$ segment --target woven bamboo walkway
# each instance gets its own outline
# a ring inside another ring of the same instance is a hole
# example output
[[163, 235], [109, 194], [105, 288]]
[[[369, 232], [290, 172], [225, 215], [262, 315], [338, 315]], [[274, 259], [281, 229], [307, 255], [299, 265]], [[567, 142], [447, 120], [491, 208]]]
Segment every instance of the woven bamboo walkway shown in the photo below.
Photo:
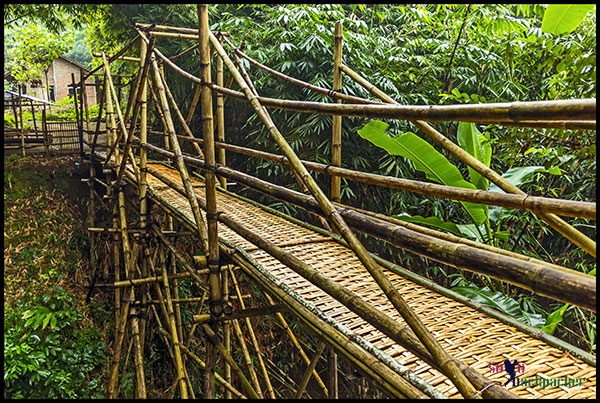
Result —
[[[583, 361], [469, 307], [415, 283], [383, 268], [402, 295], [440, 342], [447, 352], [491, 379], [503, 384], [509, 379], [506, 372], [491, 374], [489, 363], [501, 364], [505, 359], [516, 360], [525, 366], [525, 372], [518, 374], [519, 378], [561, 378], [560, 386], [538, 387], [509, 387], [510, 391], [524, 398], [596, 398], [596, 369]], [[240, 223], [266, 239], [282, 247], [356, 293], [396, 321], [403, 321], [351, 250], [323, 235], [293, 223], [219, 191], [217, 197], [217, 209], [239, 219]], [[219, 237], [235, 243], [246, 250], [251, 256], [276, 277], [324, 313], [350, 329], [439, 389], [443, 393], [453, 398], [461, 397], [453, 384], [440, 373], [391, 340], [324, 292], [266, 253], [242, 238], [219, 222]], [[148, 173], [150, 192], [156, 200], [179, 211], [193, 223], [193, 216], [187, 199]], [[159, 171], [177, 183], [181, 183], [178, 171], [157, 164], [148, 164], [149, 168]], [[563, 387], [565, 378], [586, 378], [581, 387]], [[192, 183], [198, 185], [196, 195], [204, 201], [205, 193], [202, 182], [192, 178]]]

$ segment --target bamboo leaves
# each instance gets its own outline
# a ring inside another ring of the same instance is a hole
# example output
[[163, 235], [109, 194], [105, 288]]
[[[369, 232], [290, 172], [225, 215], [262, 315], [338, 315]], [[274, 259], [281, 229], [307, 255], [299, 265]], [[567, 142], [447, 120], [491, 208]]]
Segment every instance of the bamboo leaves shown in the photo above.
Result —
[[[362, 129], [357, 131], [360, 136], [393, 155], [399, 155], [411, 161], [416, 169], [425, 173], [428, 179], [445, 185], [473, 189], [477, 189], [473, 184], [463, 179], [457, 167], [451, 163], [431, 145], [411, 132], [395, 137], [388, 136], [385, 132], [389, 125], [384, 122], [373, 120], [365, 125]], [[460, 202], [474, 222], [478, 226], [485, 222], [487, 218], [487, 208], [479, 204], [467, 202]]]

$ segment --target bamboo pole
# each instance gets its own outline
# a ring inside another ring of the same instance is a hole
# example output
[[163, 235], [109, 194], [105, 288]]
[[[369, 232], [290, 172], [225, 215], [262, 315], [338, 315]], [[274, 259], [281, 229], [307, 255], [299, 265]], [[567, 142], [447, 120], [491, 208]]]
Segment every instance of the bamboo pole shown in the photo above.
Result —
[[[217, 133], [217, 140], [221, 142], [225, 142], [225, 130], [224, 125], [225, 121], [224, 116], [224, 98], [222, 94], [217, 94], [216, 99], [217, 104], [216, 111]], [[217, 57], [217, 85], [223, 86], [223, 61], [221, 57]], [[226, 157], [224, 149], [220, 148], [218, 151], [218, 160], [219, 164], [226, 166]], [[222, 177], [219, 177], [219, 183], [222, 188], [227, 189], [226, 179]]]
[[[266, 387], [268, 393], [271, 399], [276, 399], [269, 377], [266, 367], [263, 360], [263, 355], [261, 350], [250, 320], [246, 315], [245, 319], [246, 327], [247, 327], [251, 342], [256, 352], [257, 359], [259, 368], [261, 371]], [[230, 268], [229, 272], [233, 283], [240, 307], [243, 311], [245, 308], [245, 304], [243, 300], [241, 292], [234, 272]]]
[[199, 44], [196, 44], [192, 46], [179, 53], [178, 54], [171, 57], [169, 59], [172, 61], [185, 55], [190, 52], [199, 47]]
[[83, 78], [84, 73], [82, 69], [80, 69], [80, 75], [81, 91], [82, 93], [80, 99], [81, 99], [82, 121], [83, 119], [83, 111], [85, 111], [85, 115], [86, 131], [88, 139], [89, 144], [91, 144], [92, 140], [90, 132], [90, 127], [89, 114], [87, 97], [86, 84], [85, 80]]
[[33, 100], [30, 99], [30, 104], [32, 113], [32, 117], [34, 128], [35, 136], [37, 137], [38, 132], [36, 120], [35, 115], [35, 111], [34, 107]]
[[230, 321], [233, 327], [236, 336], [238, 340], [244, 361], [246, 367], [250, 375], [250, 379], [255, 391], [260, 399], [264, 399], [264, 397], [258, 379], [254, 366], [250, 357], [249, 351], [243, 334], [238, 319], [234, 319]]
[[[333, 82], [332, 91], [342, 92], [342, 74], [339, 67], [342, 63], [342, 56], [343, 26], [341, 22], [336, 22], [334, 34], [334, 53], [333, 76]], [[332, 117], [333, 121], [332, 126], [332, 149], [331, 164], [337, 167], [341, 167], [342, 127], [342, 116], [336, 115]], [[340, 202], [341, 178], [335, 175], [331, 175], [331, 202]], [[336, 100], [335, 103], [341, 104], [342, 100]]]
[[327, 394], [328, 399], [339, 399], [338, 388], [338, 375], [337, 354], [333, 348], [329, 347], [328, 350], [328, 389], [329, 393]]
[[[217, 213], [216, 192], [215, 158], [213, 128], [212, 95], [210, 88], [202, 86], [201, 96], [203, 143], [206, 163], [205, 176], [205, 182], [206, 212], [208, 232], [209, 303], [211, 317], [218, 319], [222, 314], [222, 298], [221, 281], [219, 267], [219, 252], [216, 215]], [[198, 24], [198, 39], [200, 54], [200, 72], [203, 83], [211, 83], [209, 38], [208, 4], [197, 4]], [[207, 370], [205, 374], [205, 388], [206, 396], [210, 398], [214, 395], [214, 365], [217, 359], [215, 350], [210, 347], [210, 342], [207, 346]], [[215, 331], [214, 326], [210, 331]], [[260, 393], [258, 387], [256, 391]], [[175, 137], [172, 138], [177, 141]]]
[[[448, 139], [421, 119], [415, 119], [413, 123], [427, 135], [470, 167], [508, 193], [525, 194], [522, 190], [515, 186]], [[547, 101], [532, 102], [528, 103], [516, 102], [511, 103], [507, 110], [510, 119], [515, 119], [515, 115], [519, 116], [519, 110], [527, 118], [538, 119], [540, 111], [554, 111], [555, 116], [548, 116], [551, 120], [566, 113], [562, 118], [569, 119], [569, 113], [576, 115], [578, 110], [582, 111], [594, 105], [593, 115], [586, 116], [595, 120], [595, 98], [585, 100]], [[544, 213], [535, 214], [572, 242], [596, 258], [596, 243], [579, 231], [555, 215]], [[346, 66], [342, 66], [342, 71], [347, 74], [374, 95], [385, 101], [396, 106], [401, 106], [393, 99]], [[480, 110], [476, 104], [471, 112], [475, 114]], [[493, 104], [485, 104], [492, 107], [485, 109], [494, 112]], [[464, 121], [470, 121], [459, 116], [454, 117]]]
[[162, 124], [163, 129], [163, 133], [157, 133], [163, 135], [165, 149], [170, 150], [171, 148], [169, 142], [168, 126], [166, 121], [166, 117], [163, 110], [162, 111], [162, 106], [153, 88], [152, 81], [148, 81], [150, 91], [157, 111]]
[[[139, 35], [136, 35], [135, 37], [116, 53], [112, 56], [109, 58], [108, 62], [110, 63], [125, 53], [130, 47], [134, 45], [139, 38]], [[95, 73], [100, 69], [102, 68], [102, 65], [99, 65], [99, 66], [93, 69], [89, 72], [88, 72], [84, 78], [85, 79], [86, 79], [91, 76]]]
[[[221, 275], [222, 283], [223, 296], [223, 301], [225, 305], [230, 305], [229, 285], [229, 281], [228, 270], [223, 270]], [[227, 320], [223, 325], [223, 343], [226, 351], [231, 355], [231, 325]], [[224, 370], [224, 377], [227, 382], [231, 383], [231, 366], [225, 361]], [[226, 388], [225, 391], [225, 399], [231, 399], [231, 391]]]
[[81, 117], [79, 112], [79, 108], [77, 104], [77, 87], [75, 83], [75, 74], [71, 73], [73, 93], [73, 100], [75, 111], [77, 125], [79, 141], [80, 157], [83, 158], [83, 137]]
[[[231, 356], [220, 341], [218, 337], [210, 327], [209, 325], [203, 323], [202, 328], [208, 340], [212, 344], [216, 347], [223, 357], [229, 364], [233, 370], [237, 374], [239, 379], [250, 398], [257, 399], [259, 398], [257, 393], [252, 387], [245, 376], [243, 374], [239, 366], [235, 362]], [[206, 365], [206, 369], [208, 369], [208, 365]]]
[[44, 149], [46, 157], [50, 156], [49, 155], [49, 142], [47, 126], [46, 111], [46, 106], [45, 103], [42, 112], [42, 120], [41, 124], [42, 124], [43, 137], [44, 145]]
[[296, 392], [294, 399], [299, 399], [301, 398], [310, 379], [311, 374], [315, 369], [317, 363], [320, 357], [326, 346], [326, 344], [323, 340], [319, 344], [309, 365], [305, 371], [302, 377]]
[[198, 204], [192, 187], [189, 180], [189, 176], [186, 168], [183, 162], [181, 151], [176, 135], [172, 119], [171, 118], [167, 101], [159, 70], [155, 59], [152, 57], [152, 64], [154, 71], [154, 76], [156, 83], [156, 87], [159, 94], [165, 116], [166, 128], [168, 132], [174, 152], [177, 156], [177, 166], [183, 183], [185, 187], [188, 200], [193, 213], [201, 243], [201, 248], [208, 253], [208, 231], [199, 210]]

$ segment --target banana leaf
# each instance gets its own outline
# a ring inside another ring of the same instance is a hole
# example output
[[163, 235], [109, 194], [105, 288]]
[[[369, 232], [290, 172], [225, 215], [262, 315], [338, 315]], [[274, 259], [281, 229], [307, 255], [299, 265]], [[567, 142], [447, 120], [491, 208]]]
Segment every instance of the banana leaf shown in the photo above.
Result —
[[509, 297], [504, 296], [501, 292], [492, 292], [487, 286], [482, 288], [458, 287], [451, 288], [451, 290], [456, 292], [475, 301], [491, 307], [500, 311], [534, 327], [539, 328], [544, 325], [545, 321], [541, 314], [535, 314], [523, 311], [517, 301]]
[[589, 11], [593, 9], [596, 5], [592, 4], [552, 4], [547, 7], [544, 15], [541, 28], [543, 32], [558, 35], [570, 33], [579, 26]]
[[563, 316], [567, 309], [570, 305], [565, 303], [563, 306], [553, 312], [549, 314], [544, 325], [540, 330], [548, 334], [552, 335], [554, 332], [558, 324], [563, 321]]
[[[373, 120], [365, 125], [362, 129], [357, 131], [360, 136], [393, 155], [401, 156], [411, 161], [416, 169], [425, 173], [428, 179], [445, 185], [473, 189], [477, 189], [473, 184], [463, 179], [457, 167], [451, 163], [430, 144], [411, 132], [395, 137], [390, 137], [385, 133], [389, 125], [383, 121]], [[461, 204], [477, 226], [481, 225], [487, 218], [486, 206], [480, 204], [460, 201]]]
[[403, 213], [399, 215], [392, 215], [392, 217], [405, 221], [428, 226], [434, 227], [453, 234], [459, 236], [464, 237], [463, 233], [455, 223], [449, 222], [444, 221], [434, 216], [428, 217], [426, 218], [419, 215], [411, 216]]
[[[492, 150], [489, 143], [481, 133], [479, 132], [474, 123], [466, 122], [461, 122], [458, 127], [457, 136], [459, 146], [485, 165], [489, 168], [491, 161]], [[467, 166], [471, 181], [477, 188], [483, 190], [488, 190], [488, 180], [470, 167]]]

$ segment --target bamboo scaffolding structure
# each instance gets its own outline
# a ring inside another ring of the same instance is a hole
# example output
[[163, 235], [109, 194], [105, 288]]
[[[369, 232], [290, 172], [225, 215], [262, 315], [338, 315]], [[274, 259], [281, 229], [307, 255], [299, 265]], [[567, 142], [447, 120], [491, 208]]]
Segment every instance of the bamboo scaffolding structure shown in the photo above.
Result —
[[197, 228], [197, 231], [201, 241], [201, 246], [205, 253], [208, 252], [208, 231], [201, 214], [190, 182], [188, 173], [182, 159], [181, 152], [169, 110], [164, 88], [160, 79], [160, 73], [155, 59], [152, 57], [152, 63], [157, 90], [159, 94], [165, 117], [166, 128], [168, 132], [174, 152], [177, 156], [177, 165], [181, 178], [186, 190], [188, 199], [193, 212]]
[[[242, 372], [240, 368], [235, 362], [229, 353], [228, 353], [216, 334], [214, 332], [208, 324], [203, 324], [202, 327], [207, 339], [216, 347], [223, 357], [229, 364], [233, 370], [237, 375], [245, 390], [249, 397], [253, 399], [257, 399], [260, 397], [250, 384], [247, 379]], [[208, 366], [205, 367], [208, 369]]]
[[[223, 314], [221, 282], [219, 266], [219, 252], [217, 228], [216, 176], [214, 172], [215, 160], [213, 121], [212, 94], [210, 88], [202, 86], [201, 96], [203, 144], [206, 164], [205, 175], [205, 182], [206, 212], [208, 232], [209, 303], [210, 316], [217, 319]], [[210, 64], [208, 4], [197, 4], [198, 24], [198, 39], [200, 54], [200, 73], [203, 83], [211, 83], [211, 70]], [[205, 395], [209, 398], [214, 397], [215, 379], [214, 365], [217, 358], [215, 350], [207, 342], [207, 369], [205, 373]], [[259, 386], [256, 379], [255, 387], [258, 394], [262, 399]], [[212, 332], [217, 329], [206, 326]], [[253, 382], [256, 375], [251, 371]], [[177, 141], [177, 137], [173, 136], [173, 141]], [[190, 197], [195, 198], [193, 192]], [[236, 322], [233, 322], [235, 328]]]
[[[289, 264], [295, 265], [296, 264], [301, 265], [292, 267], [290, 268], [302, 267], [307, 270], [314, 270], [311, 268], [307, 268], [305, 263], [297, 260], [294, 256], [284, 252], [280, 255], [282, 249], [269, 242], [264, 240], [258, 236], [244, 228], [224, 213], [221, 213], [217, 218], [238, 234], [265, 251], [270, 254], [274, 253], [274, 257], [279, 260], [284, 256], [287, 258], [292, 259], [293, 263], [287, 260], [280, 260], [281, 262], [289, 267]], [[397, 332], [401, 332], [400, 337], [408, 337], [408, 344], [412, 343], [411, 346], [422, 346], [416, 338], [417, 341], [410, 341], [410, 338], [415, 336], [408, 336], [404, 328], [398, 328], [397, 325], [394, 325]], [[359, 314], [358, 308], [350, 303], [346, 304], [345, 302], [340, 300], [333, 295], [338, 300], [360, 316], [364, 316], [360, 312]], [[320, 273], [316, 275], [319, 278], [325, 277], [324, 283], [331, 282], [335, 285], [331, 286], [339, 290], [339, 285]], [[170, 184], [173, 189], [184, 195], [184, 191], [181, 186], [171, 182]], [[366, 303], [356, 296], [354, 299], [350, 298], [353, 302], [362, 306]], [[470, 375], [476, 380], [479, 379], [481, 383], [486, 383], [477, 377], [481, 376], [476, 372]], [[329, 293], [327, 286], [324, 287], [322, 283], [314, 283], [320, 288]], [[423, 388], [423, 385], [413, 378], [408, 377], [411, 381]], [[341, 287], [341, 291], [342, 295], [347, 295], [348, 291], [343, 287]], [[313, 282], [315, 275], [310, 274], [314, 277], [307, 276], [308, 281]], [[425, 357], [431, 357], [425, 348]], [[380, 312], [373, 308], [376, 312], [375, 315], [382, 315]], [[463, 365], [463, 372], [469, 368]], [[398, 342], [396, 337], [388, 336]], [[455, 360], [456, 365], [460, 365], [458, 361]], [[369, 312], [370, 308], [366, 308], [366, 312]], [[402, 374], [406, 374], [406, 371], [402, 371]], [[244, 264], [237, 261], [235, 262], [239, 264]], [[369, 319], [362, 317], [366, 320], [369, 321]], [[378, 325], [371, 323], [376, 327]], [[200, 200], [199, 201], [204, 205], [204, 203]], [[406, 387], [411, 388], [411, 386], [405, 386]], [[274, 249], [278, 252], [273, 252]], [[385, 318], [390, 318], [384, 315]], [[392, 322], [396, 324], [398, 322]], [[440, 368], [437, 365], [436, 368]], [[299, 274], [304, 275], [299, 272]]]
[[300, 399], [302, 396], [310, 379], [311, 374], [315, 369], [317, 363], [320, 357], [326, 346], [326, 343], [323, 341], [321, 341], [318, 346], [310, 363], [308, 367], [305, 371], [302, 377], [296, 392], [294, 399]]
[[[244, 318], [246, 325], [247, 330], [250, 337], [251, 342], [255, 350], [259, 368], [261, 370], [263, 378], [264, 379], [267, 391], [271, 399], [276, 399], [269, 377], [266, 367], [263, 360], [263, 355], [259, 344], [253, 329], [252, 324], [248, 316], [245, 316]], [[242, 310], [246, 309], [245, 308], [245, 304], [243, 300], [241, 292], [235, 275], [233, 271], [229, 270], [229, 272], [236, 294], [238, 297], [238, 302]]]
[[[342, 56], [343, 26], [341, 22], [336, 22], [334, 34], [334, 54], [333, 77], [333, 83], [332, 90], [338, 92], [342, 91], [342, 74], [339, 67], [342, 63]], [[342, 127], [342, 117], [338, 115], [332, 117], [332, 135], [331, 166], [341, 167]], [[341, 178], [335, 175], [331, 175], [331, 202], [340, 202]], [[334, 102], [341, 104], [341, 99]]]
[[[421, 119], [415, 119], [411, 121], [429, 137], [470, 167], [508, 193], [525, 194], [522, 190], [515, 186], [448, 139]], [[522, 112], [527, 118], [538, 119], [544, 116], [544, 112], [549, 111], [556, 107], [555, 115], [547, 120], [553, 120], [558, 115], [571, 113], [577, 116], [577, 110], [584, 110], [591, 106], [594, 107], [593, 115], [586, 116], [590, 119], [595, 119], [595, 98], [585, 100], [545, 101], [527, 103], [532, 107], [528, 110], [527, 105]], [[579, 246], [589, 254], [596, 258], [596, 243], [579, 231], [565, 222], [554, 214], [538, 213], [536, 215], [572, 242]], [[401, 106], [393, 99], [346, 66], [342, 66], [342, 71], [347, 74], [374, 95], [385, 101], [396, 106]], [[514, 119], [512, 108], [523, 103], [513, 102], [508, 109], [508, 115]], [[457, 116], [461, 121], [469, 121]], [[477, 107], [473, 113], [477, 114]], [[569, 118], [563, 116], [564, 120]], [[518, 112], [513, 113], [518, 116]]]

